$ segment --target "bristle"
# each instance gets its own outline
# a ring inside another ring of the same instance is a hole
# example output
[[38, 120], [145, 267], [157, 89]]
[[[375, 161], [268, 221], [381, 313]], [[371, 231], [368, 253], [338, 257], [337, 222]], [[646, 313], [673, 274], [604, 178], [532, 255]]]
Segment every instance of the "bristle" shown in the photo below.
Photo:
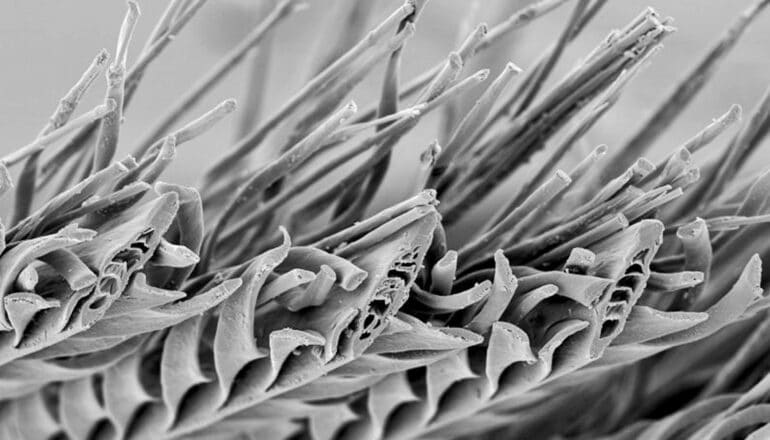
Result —
[[[61, 100], [48, 122], [37, 137], [43, 137], [66, 124], [75, 110], [80, 100], [93, 82], [103, 70], [109, 58], [107, 51], [102, 49], [79, 79]], [[15, 198], [13, 224], [28, 215], [31, 209], [37, 184], [38, 164], [40, 152], [29, 155], [19, 176]]]
[[126, 75], [125, 86], [125, 98], [124, 107], [131, 100], [147, 68], [177, 36], [199, 10], [208, 0], [195, 0], [190, 2], [179, 1], [170, 3], [168, 8], [156, 24], [155, 28], [148, 38], [145, 46], [135, 63], [129, 69]]
[[13, 152], [0, 159], [7, 166], [11, 166], [19, 162], [29, 156], [40, 152], [47, 146], [76, 130], [88, 125], [105, 117], [116, 109], [117, 105], [114, 100], [108, 99], [105, 103], [98, 106], [71, 120], [66, 124], [59, 128], [51, 131], [47, 134], [38, 138], [31, 143], [19, 148]]
[[[180, 16], [175, 16], [173, 24], [157, 39], [152, 41], [148, 40], [148, 46], [143, 50], [135, 64], [131, 66], [126, 74], [123, 106], [125, 110], [137, 89], [145, 70], [151, 61], [157, 58], [178, 33], [189, 21], [207, 0], [196, 0]], [[97, 135], [98, 123], [86, 126], [41, 167], [41, 180], [39, 186], [49, 183], [68, 159], [80, 152], [79, 156], [84, 156], [83, 152], [93, 137]], [[164, 15], [158, 23], [159, 28], [165, 28], [166, 24], [160, 23], [168, 17]], [[68, 174], [73, 174], [77, 171], [71, 169]], [[180, 2], [177, 7], [183, 6]], [[65, 181], [70, 180], [65, 177]]]
[[[672, 19], [648, 7], [597, 44], [560, 79], [551, 78], [577, 47], [571, 47], [608, 1], [577, 0], [559, 28], [520, 41], [542, 45], [541, 55], [509, 91], [507, 87], [522, 70], [510, 62], [482, 89], [491, 72], [476, 55], [495, 46], [491, 59], [505, 59], [504, 37], [569, 3], [565, 0], [536, 0], [489, 28], [477, 19], [491, 10], [485, 1], [469, 1], [447, 25], [449, 53], [418, 53], [437, 65], [404, 82], [418, 61], [407, 45], [430, 29], [428, 0], [409, 0], [368, 24], [381, 10], [371, 2], [275, 0], [253, 9], [261, 20], [167, 112], [157, 114], [131, 156], [117, 157], [121, 121], [144, 75], [207, 0], [169, 0], [132, 65], [126, 60], [139, 11], [130, 1], [108, 75], [105, 103], [70, 120], [76, 105], [108, 60], [101, 51], [31, 143], [0, 158], [0, 196], [15, 185], [8, 168], [26, 159], [13, 202], [16, 213], [0, 229], [0, 439], [215, 438], [294, 439], [674, 439], [766, 438], [768, 421], [767, 343], [770, 275], [762, 273], [762, 257], [770, 256], [770, 170], [751, 175], [749, 166], [770, 129], [770, 89], [725, 148], [705, 156], [706, 147], [742, 117], [737, 104], [681, 144], [642, 156], [696, 95], [769, 0], [754, 0], [630, 142], [617, 148], [597, 145], [606, 130], [594, 129], [625, 95], [633, 78], [645, 74], [673, 28]], [[179, 121], [255, 52], [232, 148], [213, 136], [212, 128], [237, 109], [229, 98], [184, 124]], [[180, 145], [205, 142], [207, 172], [195, 187], [162, 182], [175, 160], [186, 160]], [[286, 34], [312, 48], [292, 68], [309, 78], [283, 102], [272, 58], [295, 56], [284, 48]], [[307, 6], [326, 16], [325, 30], [317, 31], [316, 22], [286, 19]], [[47, 149], [72, 134], [52, 155]], [[360, 109], [353, 99], [374, 98]]]
[[267, 33], [271, 29], [292, 12], [294, 0], [281, 0], [257, 27], [242, 39], [240, 43], [225, 56], [188, 90], [182, 98], [175, 104], [173, 108], [166, 112], [166, 116], [153, 128], [143, 141], [136, 147], [135, 151], [146, 150], [153, 143], [169, 131], [172, 125], [181, 117], [196, 103], [216, 84], [220, 81], [236, 66], [242, 61], [251, 50], [260, 43]]
[[[197, 137], [209, 130], [227, 116], [236, 110], [237, 104], [234, 99], [227, 99], [216, 106], [198, 118], [188, 123], [171, 134], [176, 140], [176, 145], [179, 145]], [[150, 146], [147, 150], [139, 150], [134, 152], [134, 157], [141, 157], [165, 141], [162, 140]]]
[[495, 101], [512, 79], [516, 75], [522, 71], [514, 64], [509, 62], [500, 74], [489, 86], [479, 98], [471, 109], [459, 123], [439, 157], [430, 185], [439, 188], [448, 182], [440, 180], [452, 174], [453, 159], [464, 152], [471, 143], [472, 139], [481, 129]]
[[717, 167], [708, 183], [706, 197], [715, 197], [721, 193], [726, 185], [730, 183], [733, 173], [739, 171], [745, 162], [767, 133], [767, 128], [770, 124], [770, 88], [768, 88], [747, 122], [732, 140], [728, 147], [721, 156]]
[[402, 20], [414, 12], [414, 6], [407, 2], [372, 30], [360, 41], [313, 78], [268, 119], [255, 128], [234, 146], [228, 154], [214, 163], [207, 172], [206, 179], [210, 182], [221, 177], [225, 170], [229, 169], [257, 147], [272, 130], [297, 109], [304, 100], [318, 92], [318, 87], [333, 78], [352, 62], [368, 51], [386, 36], [388, 31], [394, 27]]
[[611, 173], [618, 171], [628, 162], [627, 158], [643, 155], [662, 132], [672, 123], [708, 81], [724, 58], [737, 43], [739, 39], [757, 16], [770, 2], [763, 0], [755, 0], [730, 26], [706, 54], [679, 83], [661, 105], [654, 111], [652, 116], [627, 143], [623, 149], [618, 150], [607, 170]]
[[263, 191], [276, 181], [290, 172], [324, 145], [328, 137], [357, 111], [357, 105], [352, 101], [332, 115], [320, 126], [299, 143], [293, 147], [279, 158], [264, 168], [255, 173], [245, 184], [241, 185], [234, 196], [230, 200], [216, 221], [209, 237], [208, 248], [204, 255], [202, 262], [211, 257], [216, 248], [218, 237], [222, 229], [227, 225], [234, 213], [252, 199], [261, 197]]
[[582, 18], [588, 6], [589, 0], [578, 0], [570, 17], [566, 24], [562, 29], [562, 33], [551, 48], [550, 47], [542, 63], [539, 62], [537, 68], [530, 70], [533, 72], [533, 78], [527, 82], [527, 88], [520, 90], [521, 97], [517, 101], [516, 109], [512, 113], [516, 115], [527, 109], [537, 95], [555, 66], [565, 49], [568, 42], [575, 38], [579, 32], [578, 25]]
[[564, 4], [568, 0], [539, 0], [514, 13], [501, 23], [491, 28], [483, 42], [479, 46], [478, 51], [495, 43], [506, 35], [517, 29], [524, 27], [532, 21]]
[[149, 35], [142, 51], [144, 53], [148, 52], [153, 44], [157, 42], [163, 35], [167, 33], [177, 19], [178, 15], [183, 11], [189, 2], [189, 0], [170, 0]]
[[[518, 232], [516, 225], [535, 208], [546, 203], [570, 184], [571, 180], [569, 176], [561, 170], [557, 170], [553, 177], [546, 181], [529, 195], [523, 202], [512, 210], [508, 210], [508, 206], [503, 207], [507, 214], [498, 222], [489, 226], [488, 230], [479, 237], [465, 245], [459, 252], [460, 258], [469, 261], [476, 254], [499, 246], [500, 242], [505, 243]], [[499, 235], [507, 238], [499, 240]]]
[[[273, 60], [273, 47], [276, 39], [274, 30], [269, 30], [267, 35], [262, 38], [261, 42], [253, 51], [246, 89], [243, 95], [244, 104], [238, 118], [238, 127], [235, 132], [235, 141], [247, 134], [251, 127], [260, 121], [266, 102], [267, 86], [269, 79], [269, 73]], [[270, 10], [268, 2], [263, 2], [257, 8], [258, 12], [257, 17], [261, 19], [268, 14]]]
[[113, 110], [101, 119], [93, 155], [92, 171], [98, 171], [108, 166], [111, 162], [117, 150], [123, 116], [123, 110], [125, 91], [125, 82], [128, 48], [133, 36], [139, 17], [139, 8], [137, 3], [129, 0], [127, 11], [119, 33], [114, 58], [107, 70], [107, 88], [105, 103], [114, 102]]
[[715, 120], [698, 133], [683, 144], [682, 146], [692, 153], [696, 152], [707, 145], [728, 128], [741, 120], [742, 110], [739, 105], [733, 104], [727, 112]]

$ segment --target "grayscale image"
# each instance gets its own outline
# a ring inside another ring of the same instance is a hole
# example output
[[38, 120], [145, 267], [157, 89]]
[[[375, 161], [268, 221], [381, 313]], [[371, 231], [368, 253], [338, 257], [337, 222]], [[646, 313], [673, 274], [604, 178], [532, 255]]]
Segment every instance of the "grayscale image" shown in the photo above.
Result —
[[770, 440], [770, 277], [762, 267], [770, 252], [770, 0], [0, 0], [0, 440]]

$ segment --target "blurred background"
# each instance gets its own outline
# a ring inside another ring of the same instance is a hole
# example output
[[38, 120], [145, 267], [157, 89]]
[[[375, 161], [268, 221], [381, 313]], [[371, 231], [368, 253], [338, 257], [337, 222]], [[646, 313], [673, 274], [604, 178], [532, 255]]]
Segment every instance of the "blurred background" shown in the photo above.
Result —
[[[61, 96], [67, 91], [101, 47], [114, 52], [115, 39], [126, 7], [122, 0], [1, 0], [0, 7], [0, 127], [2, 155], [33, 140]], [[604, 143], [611, 147], [626, 140], [747, 4], [749, 0], [610, 0], [597, 17], [568, 49], [550, 82], [554, 83], [614, 28], [622, 27], [649, 5], [665, 16], [672, 16], [678, 31], [665, 41], [665, 48], [630, 86], [617, 104], [586, 137], [586, 149]], [[258, 22], [261, 0], [210, 0], [148, 71], [127, 113], [121, 137], [121, 150], [129, 152], [163, 112], [216, 61]], [[735, 103], [742, 105], [747, 115], [770, 82], [770, 12], [758, 19], [720, 68], [716, 76], [671, 129], [656, 143], [656, 160], [666, 148], [674, 148]], [[356, 0], [308, 0], [308, 8], [281, 23], [275, 32], [265, 114], [298, 89], [311, 73], [309, 62], [318, 48], [319, 34], [330, 26], [325, 19], [334, 2]], [[408, 79], [444, 58], [457, 43], [460, 20], [468, 14], [469, 0], [432, 0], [419, 20], [416, 36], [407, 44], [402, 78]], [[490, 67], [494, 77], [509, 59], [526, 70], [551, 42], [555, 41], [573, 6], [569, 3], [517, 33], [496, 49], [475, 58], [474, 65], [463, 70], [466, 74], [482, 67]], [[229, 147], [234, 140], [237, 114], [181, 149], [165, 179], [193, 185], [210, 158]], [[190, 120], [230, 96], [243, 101], [250, 62], [245, 62], [183, 118]], [[399, 173], [414, 167], [414, 158], [435, 137], [439, 118], [433, 117], [398, 147]], [[159, 0], [139, 0], [142, 15], [129, 56], [129, 66], [135, 58], [167, 2]], [[477, 19], [495, 25], [514, 11], [527, 4], [527, 0], [481, 0]], [[375, 74], [351, 95], [363, 107], [377, 98], [382, 75]], [[403, 0], [362, 0], [376, 3], [369, 23], [375, 24], [400, 4]], [[98, 104], [103, 97], [103, 78], [90, 90], [77, 113]], [[391, 179], [392, 185], [382, 197], [384, 203], [403, 197], [399, 179]]]

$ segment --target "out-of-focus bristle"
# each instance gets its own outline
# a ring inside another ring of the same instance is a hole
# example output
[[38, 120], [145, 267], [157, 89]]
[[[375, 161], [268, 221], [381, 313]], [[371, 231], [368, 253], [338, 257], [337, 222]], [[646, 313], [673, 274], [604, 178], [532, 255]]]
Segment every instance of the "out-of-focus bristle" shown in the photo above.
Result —
[[[374, 5], [370, 2], [357, 2], [335, 1], [331, 11], [328, 15], [324, 30], [319, 34], [315, 58], [311, 63], [310, 69], [313, 75], [319, 73], [336, 59], [352, 47], [365, 34], [368, 20]], [[339, 31], [344, 28], [344, 32]]]
[[359, 58], [386, 37], [388, 31], [393, 29], [404, 19], [414, 12], [415, 6], [408, 2], [397, 9], [351, 48], [304, 85], [304, 87], [284, 103], [275, 113], [245, 136], [223, 157], [219, 159], [211, 166], [205, 178], [209, 183], [221, 177], [225, 171], [229, 171], [240, 162], [264, 140], [266, 136], [276, 128], [286, 117], [290, 115], [308, 98], [318, 92], [319, 86], [334, 78], [354, 60]]
[[757, 16], [770, 3], [765, 0], [756, 0], [748, 7], [724, 33], [699, 62], [678, 84], [670, 94], [622, 149], [617, 150], [607, 169], [608, 173], [616, 172], [628, 163], [628, 158], [643, 155], [658, 137], [676, 118], [710, 79], [725, 56], [729, 53]]
[[[499, 222], [490, 225], [484, 233], [461, 248], [459, 252], [461, 259], [470, 262], [479, 252], [488, 251], [490, 247], [496, 247], [508, 241], [519, 232], [518, 223], [534, 209], [547, 203], [557, 194], [571, 184], [571, 178], [561, 170], [557, 170], [553, 177], [546, 181], [538, 188], [528, 195], [526, 199], [512, 210], [506, 212]], [[507, 211], [508, 206], [502, 208]], [[500, 236], [506, 237], [500, 240]]]
[[166, 112], [166, 116], [153, 127], [145, 138], [140, 142], [135, 151], [145, 150], [157, 140], [167, 133], [173, 124], [188, 111], [216, 84], [220, 82], [232, 69], [243, 61], [250, 50], [257, 46], [272, 28], [289, 16], [293, 9], [294, 0], [281, 0], [264, 20], [242, 39], [240, 43], [227, 54], [187, 91], [181, 99], [171, 109]]
[[188, 4], [190, 0], [170, 0], [163, 12], [157, 21], [153, 29], [148, 36], [148, 37], [142, 52], [146, 52], [154, 42], [156, 42], [164, 33], [168, 32], [171, 25]]
[[481, 49], [493, 44], [511, 32], [524, 26], [543, 15], [557, 8], [568, 1], [566, 0], [539, 0], [514, 13], [508, 18], [501, 23], [491, 28], [486, 37], [479, 47]]
[[252, 199], [261, 197], [264, 190], [290, 172], [325, 144], [326, 139], [347, 120], [357, 112], [357, 105], [351, 101], [329, 117], [326, 121], [304, 139], [277, 159], [257, 172], [245, 183], [241, 185], [218, 217], [210, 234], [202, 262], [212, 257], [216, 249], [218, 239], [220, 234], [238, 209], [242, 207]]
[[[274, 30], [268, 30], [267, 36], [263, 37], [261, 43], [254, 48], [249, 70], [249, 79], [246, 84], [246, 88], [243, 95], [243, 105], [238, 118], [237, 128], [235, 132], [235, 140], [239, 139], [248, 133], [252, 126], [260, 122], [264, 108], [269, 81], [269, 73], [273, 60], [273, 46], [276, 40]], [[270, 13], [271, 2], [262, 2], [257, 8], [256, 18], [261, 19]]]
[[[591, 147], [603, 130], [592, 130], [661, 49], [661, 42], [674, 31], [672, 20], [649, 7], [598, 45], [561, 79], [550, 78], [569, 47], [608, 1], [577, 0], [572, 13], [513, 91], [505, 89], [522, 70], [509, 62], [470, 107], [467, 94], [489, 79], [490, 70], [472, 57], [568, 1], [535, 0], [490, 29], [477, 21], [483, 1], [471, 1], [438, 64], [408, 81], [402, 81], [402, 64], [413, 62], [405, 46], [421, 27], [428, 0], [408, 0], [369, 27], [369, 15], [380, 12], [371, 2], [338, 1], [329, 8], [326, 33], [311, 32], [316, 48], [301, 67], [312, 75], [297, 91], [261, 118], [264, 93], [272, 86], [269, 41], [278, 24], [305, 5], [297, 0], [264, 1], [261, 22], [167, 112], [131, 156], [115, 159], [121, 117], [146, 70], [207, 0], [170, 0], [132, 66], [125, 59], [139, 10], [130, 2], [110, 68], [105, 103], [69, 121], [76, 105], [107, 59], [102, 52], [67, 95], [34, 141], [0, 159], [0, 195], [13, 186], [8, 167], [28, 158], [18, 183], [15, 217], [0, 230], [0, 438], [146, 438], [229, 437], [290, 439], [561, 438], [765, 438], [770, 417], [766, 361], [770, 274], [762, 273], [761, 256], [770, 255], [770, 170], [749, 177], [744, 166], [770, 131], [770, 90], [726, 148], [701, 161], [703, 148], [741, 118], [737, 104], [689, 139], [659, 155], [639, 156], [660, 133], [644, 133], [624, 148]], [[235, 146], [215, 145], [203, 180], [196, 188], [161, 182], [182, 144], [198, 138], [236, 109], [235, 99], [227, 99], [175, 130], [176, 122], [255, 49], [260, 51], [253, 65]], [[695, 95], [768, 0], [755, 0], [706, 56], [650, 120], [648, 128], [665, 129]], [[75, 135], [48, 157], [37, 180], [37, 158], [70, 132]], [[353, 102], [373, 80], [380, 93], [361, 109]], [[60, 173], [52, 194], [39, 190]], [[273, 153], [252, 164], [252, 152]]]
[[542, 63], [538, 63], [538, 67], [532, 70], [534, 76], [532, 80], [528, 82], [527, 88], [521, 90], [521, 98], [517, 100], [517, 104], [516, 109], [511, 113], [518, 114], [527, 109], [535, 98], [553, 70], [565, 49], [568, 42], [577, 37], [579, 32], [578, 25], [585, 13], [589, 4], [589, 0], [578, 0], [567, 22], [563, 27], [560, 36], [549, 50]]

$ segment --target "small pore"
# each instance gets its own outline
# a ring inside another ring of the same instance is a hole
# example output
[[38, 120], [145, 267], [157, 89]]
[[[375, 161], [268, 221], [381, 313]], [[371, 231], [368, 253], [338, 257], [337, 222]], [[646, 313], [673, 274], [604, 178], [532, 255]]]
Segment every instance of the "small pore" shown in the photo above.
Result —
[[626, 289], [617, 289], [612, 292], [612, 294], [610, 298], [610, 302], [614, 303], [627, 302], [630, 300], [630, 292]]
[[617, 282], [617, 286], [627, 288], [631, 290], [635, 290], [639, 283], [639, 277], [635, 275], [625, 275]]
[[105, 305], [106, 301], [106, 297], [100, 297], [89, 304], [89, 309], [94, 310], [98, 310], [100, 309]]
[[[108, 276], [103, 278], [99, 283], [99, 291], [108, 295], [112, 295], [118, 291], [119, 287], [118, 278], [112, 276]], [[91, 308], [97, 309], [100, 306], [95, 306], [98, 302], [98, 300], [91, 304]]]
[[606, 315], [610, 316], [623, 316], [625, 307], [625, 303], [610, 303], [607, 309]]
[[405, 285], [410, 283], [412, 274], [399, 268], [394, 266], [394, 267], [390, 269], [387, 273], [387, 278], [401, 280]]
[[385, 315], [388, 310], [390, 303], [390, 301], [384, 298], [376, 299], [372, 300], [369, 306], [369, 311], [378, 315], [381, 316]]
[[634, 262], [635, 261], [642, 261], [646, 258], [650, 251], [649, 249], [644, 249], [640, 251], [633, 257]]
[[603, 322], [601, 327], [600, 336], [601, 338], [605, 338], [612, 335], [616, 331], [619, 326], [620, 322], [614, 319], [608, 319]]
[[633, 263], [627, 268], [626, 273], [629, 274], [640, 274], [640, 275], [644, 273], [642, 264], [638, 263]]
[[134, 246], [136, 243], [127, 248], [121, 251], [115, 256], [113, 260], [120, 262], [124, 262], [128, 268], [133, 268], [133, 266], [141, 260], [143, 253]]

